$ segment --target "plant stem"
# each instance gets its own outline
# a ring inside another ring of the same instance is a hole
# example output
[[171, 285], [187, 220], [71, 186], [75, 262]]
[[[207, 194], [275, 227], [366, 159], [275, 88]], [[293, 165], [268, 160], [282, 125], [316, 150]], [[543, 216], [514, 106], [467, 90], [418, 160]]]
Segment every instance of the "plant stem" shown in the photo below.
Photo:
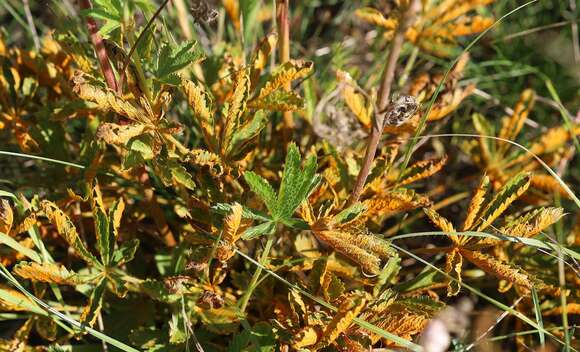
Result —
[[23, 4], [26, 17], [32, 37], [36, 51], [40, 51], [40, 42], [35, 24], [34, 23], [33, 17], [31, 11], [30, 12], [29, 0], [23, 0]]
[[[108, 55], [102, 38], [98, 32], [99, 30], [98, 26], [95, 20], [91, 17], [87, 17], [87, 26], [91, 41], [95, 49], [96, 54], [107, 85], [109, 88], [116, 91], [118, 86], [112, 67], [110, 63]], [[92, 7], [90, 0], [80, 0], [80, 5], [82, 9], [91, 9]]]
[[378, 94], [379, 99], [377, 105], [379, 110], [375, 112], [374, 117], [375, 117], [368, 143], [363, 164], [358, 176], [347, 204], [349, 206], [357, 202], [363, 190], [365, 183], [370, 171], [383, 130], [384, 120], [384, 116], [382, 113], [389, 105], [390, 94], [393, 82], [397, 62], [400, 55], [405, 36], [406, 31], [414, 22], [421, 5], [419, 0], [412, 0], [403, 17], [396, 31], [382, 76], [381, 83]]
[[249, 285], [246, 291], [242, 297], [240, 301], [240, 309], [242, 313], [245, 313], [246, 308], [253, 293], [253, 292], [257, 286], [258, 281], [262, 271], [262, 267], [266, 266], [269, 253], [274, 242], [274, 236], [269, 234], [268, 239], [263, 252], [259, 260], [260, 266], [258, 266], [252, 277]]
[[131, 56], [135, 51], [139, 42], [141, 41], [145, 34], [151, 26], [152, 24], [166, 5], [168, 4], [169, 0], [165, 0], [159, 7], [140, 33], [136, 40], [133, 44], [127, 56], [120, 72], [119, 71], [120, 78], [117, 92], [122, 95], [122, 90], [125, 78], [125, 73], [128, 66], [131, 61]]

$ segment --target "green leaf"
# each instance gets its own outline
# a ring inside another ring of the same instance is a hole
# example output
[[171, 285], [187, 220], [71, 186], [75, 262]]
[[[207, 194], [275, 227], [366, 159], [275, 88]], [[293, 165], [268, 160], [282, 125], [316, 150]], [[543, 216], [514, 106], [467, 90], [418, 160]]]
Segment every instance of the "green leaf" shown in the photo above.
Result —
[[13, 238], [4, 233], [0, 232], [0, 244], [3, 244], [24, 255], [30, 259], [36, 262], [40, 263], [42, 261], [39, 254], [33, 250], [24, 246], [17, 241]]
[[95, 288], [91, 293], [88, 304], [83, 311], [80, 318], [80, 322], [87, 325], [91, 327], [93, 326], [100, 311], [101, 311], [102, 305], [103, 295], [105, 290], [106, 284], [106, 279], [102, 278], [98, 283]]
[[[263, 222], [272, 221], [272, 219], [262, 212], [242, 206], [242, 218], [247, 219], [258, 220]], [[232, 209], [232, 205], [225, 203], [218, 203], [210, 208], [217, 213], [225, 216], [231, 213]]]
[[115, 250], [112, 256], [111, 260], [111, 264], [115, 266], [123, 264], [132, 261], [140, 243], [139, 239], [132, 239], [125, 242], [121, 245], [119, 249]]
[[247, 122], [236, 132], [235, 131], [230, 145], [232, 149], [228, 151], [228, 154], [233, 154], [235, 155], [240, 154], [242, 148], [253, 139], [258, 136], [261, 131], [268, 124], [268, 119], [264, 111], [261, 110], [256, 112], [254, 116]]
[[290, 218], [298, 207], [308, 196], [320, 181], [320, 177], [315, 175], [317, 167], [316, 156], [313, 155], [307, 159], [304, 170], [301, 170], [300, 165], [301, 160], [298, 148], [295, 143], [291, 143], [288, 148], [288, 152], [286, 158], [285, 165], [278, 197], [278, 202], [275, 213], [273, 218], [284, 219]]
[[276, 211], [277, 199], [273, 189], [266, 179], [262, 177], [251, 171], [246, 171], [244, 174], [244, 178], [250, 187], [250, 188], [264, 203], [268, 209], [271, 214], [274, 215]]
[[244, 232], [241, 237], [242, 239], [247, 240], [253, 239], [259, 237], [263, 235], [268, 235], [272, 233], [274, 231], [275, 227], [275, 223], [273, 222], [267, 222], [250, 228], [244, 231]]
[[180, 184], [191, 190], [195, 190], [196, 186], [194, 181], [192, 177], [186, 169], [175, 161], [168, 162], [169, 169], [173, 182]]
[[95, 233], [97, 240], [97, 246], [103, 265], [107, 265], [109, 262], [111, 246], [109, 219], [105, 210], [104, 207], [101, 193], [96, 180], [91, 193], [91, 200], [95, 229]]
[[189, 65], [200, 61], [203, 57], [203, 53], [194, 40], [189, 42], [186, 42], [177, 47], [171, 47], [168, 43], [164, 43], [159, 53], [155, 75], [158, 81], [173, 85], [178, 85], [181, 81], [176, 73]]

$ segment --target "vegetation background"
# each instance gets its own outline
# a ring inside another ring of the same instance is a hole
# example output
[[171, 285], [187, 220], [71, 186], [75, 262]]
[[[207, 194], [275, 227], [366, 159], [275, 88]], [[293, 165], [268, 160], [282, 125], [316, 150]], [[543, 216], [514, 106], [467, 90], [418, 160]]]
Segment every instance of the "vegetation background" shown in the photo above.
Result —
[[441, 351], [574, 351], [579, 348], [577, 326], [580, 309], [580, 201], [576, 193], [580, 182], [580, 44], [578, 34], [578, 6], [575, 1], [445, 0], [352, 1], [224, 0], [0, 0], [0, 351], [382, 351], [386, 350]]

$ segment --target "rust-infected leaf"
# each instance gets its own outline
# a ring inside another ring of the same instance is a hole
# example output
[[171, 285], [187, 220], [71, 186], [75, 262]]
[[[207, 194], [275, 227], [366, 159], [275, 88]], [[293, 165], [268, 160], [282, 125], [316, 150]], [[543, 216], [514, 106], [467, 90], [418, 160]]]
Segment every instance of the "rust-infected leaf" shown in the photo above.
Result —
[[63, 211], [59, 209], [57, 205], [52, 202], [44, 200], [40, 203], [40, 207], [49, 220], [57, 227], [57, 231], [75, 251], [76, 253], [88, 263], [99, 265], [97, 258], [91, 253], [88, 250], [81, 240], [73, 223], [67, 215]]
[[493, 257], [489, 255], [475, 251], [473, 251], [466, 249], [460, 249], [460, 254], [464, 257], [487, 273], [491, 274], [500, 279], [503, 279], [517, 285], [521, 288], [525, 290], [525, 292], [529, 292], [532, 287], [533, 281], [529, 275], [521, 271], [521, 269], [516, 268], [506, 263], [501, 262]]
[[478, 217], [480, 211], [485, 201], [488, 200], [490, 189], [490, 182], [488, 176], [485, 175], [482, 179], [478, 187], [475, 191], [467, 211], [467, 215], [462, 228], [462, 231], [466, 231], [470, 230], [473, 225]]
[[523, 172], [517, 175], [508, 182], [494, 197], [482, 212], [481, 216], [476, 224], [478, 224], [477, 231], [482, 231], [486, 228], [499, 216], [507, 209], [510, 204], [518, 198], [526, 191], [530, 184], [531, 178], [531, 174]]
[[76, 273], [67, 269], [63, 266], [51, 263], [20, 262], [13, 269], [14, 273], [22, 278], [31, 280], [35, 282], [41, 282], [65, 285], [78, 285], [81, 281]]
[[316, 345], [320, 348], [327, 346], [336, 340], [340, 334], [346, 331], [352, 323], [354, 318], [357, 317], [365, 306], [367, 301], [364, 297], [359, 296], [352, 299], [345, 299], [338, 309], [330, 323], [325, 328], [320, 339], [320, 342]]

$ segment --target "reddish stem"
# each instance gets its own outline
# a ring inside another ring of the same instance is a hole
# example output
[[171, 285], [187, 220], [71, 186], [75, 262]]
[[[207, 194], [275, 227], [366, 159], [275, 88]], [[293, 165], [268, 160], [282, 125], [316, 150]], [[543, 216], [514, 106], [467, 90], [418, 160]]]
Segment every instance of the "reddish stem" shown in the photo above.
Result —
[[360, 171], [350, 197], [347, 202], [347, 207], [357, 202], [363, 190], [373, 162], [382, 134], [384, 122], [384, 112], [390, 103], [390, 95], [392, 84], [394, 80], [396, 65], [401, 52], [407, 30], [415, 20], [415, 16], [420, 8], [421, 4], [419, 0], [413, 0], [406, 11], [396, 31], [385, 67], [381, 78], [382, 82], [378, 93], [379, 99], [377, 104], [379, 111], [374, 112], [375, 117], [368, 143], [364, 160]]
[[[98, 34], [99, 29], [98, 25], [95, 20], [91, 17], [87, 17], [87, 26], [91, 41], [92, 42], [102, 71], [106, 82], [108, 87], [113, 90], [117, 91], [117, 82], [111, 65], [108, 56], [106, 49], [104, 45], [103, 38]], [[91, 9], [92, 7], [90, 0], [81, 0], [79, 1], [81, 9]]]

